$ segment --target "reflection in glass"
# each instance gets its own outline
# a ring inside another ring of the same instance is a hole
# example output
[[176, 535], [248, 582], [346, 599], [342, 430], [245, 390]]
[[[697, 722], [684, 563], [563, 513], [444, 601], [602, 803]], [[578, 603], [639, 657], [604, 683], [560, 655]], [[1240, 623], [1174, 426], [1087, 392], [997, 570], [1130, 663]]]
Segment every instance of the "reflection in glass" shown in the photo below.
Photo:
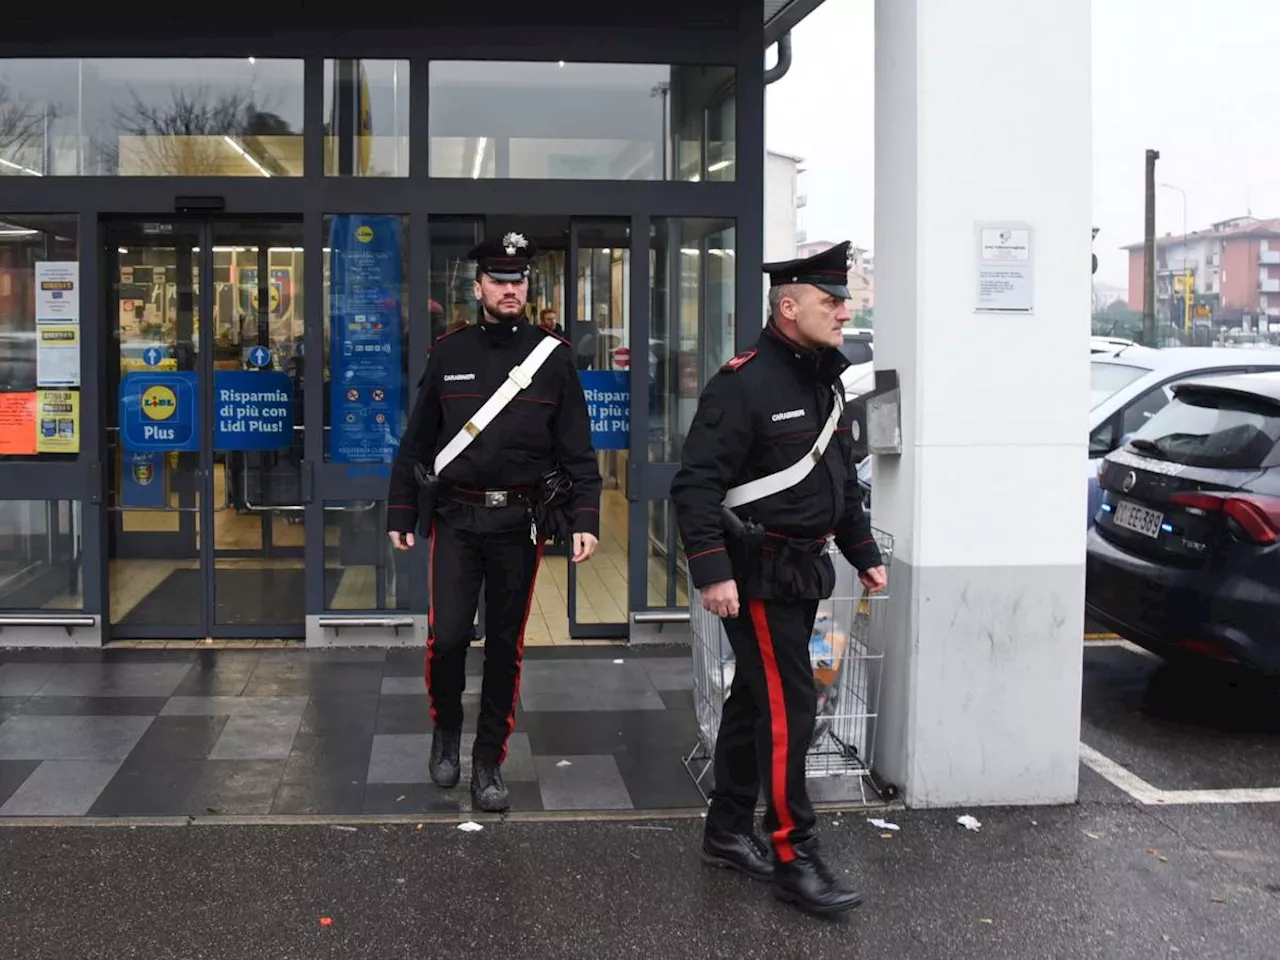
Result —
[[81, 507], [79, 501], [0, 500], [0, 610], [78, 610], [83, 608]]
[[647, 605], [657, 608], [683, 608], [688, 606], [687, 564], [675, 519], [674, 505], [669, 501], [651, 501], [648, 506]]
[[107, 402], [102, 410], [108, 437], [108, 551], [109, 615], [111, 624], [155, 628], [197, 628], [204, 623], [205, 581], [200, 559], [203, 528], [200, 513], [209, 500], [201, 476], [199, 450], [134, 449], [122, 433], [120, 398], [131, 374], [177, 374], [198, 386], [201, 381], [201, 351], [208, 348], [200, 307], [199, 239], [194, 227], [166, 223], [145, 225], [121, 223], [108, 226], [106, 280], [110, 285], [108, 302], [109, 342], [119, 343], [118, 361], [107, 369]]
[[366, 177], [406, 177], [409, 173], [409, 62], [402, 60], [373, 60], [341, 59], [324, 62], [325, 174]]
[[385, 533], [386, 505], [381, 501], [324, 501], [325, 558], [324, 609], [336, 611], [408, 610], [410, 589], [408, 554], [393, 549]]
[[[624, 411], [626, 406], [608, 398], [628, 395], [631, 342], [630, 309], [630, 240], [626, 222], [590, 222], [576, 225], [575, 314], [569, 330], [590, 412], [604, 404]], [[577, 624], [624, 624], [627, 620], [629, 571], [628, 564], [629, 519], [627, 493], [629, 452], [629, 417], [592, 413], [593, 423], [606, 425], [605, 433], [594, 436], [603, 483], [599, 547], [590, 562], [572, 567], [576, 583], [572, 621]]]
[[[40, 459], [46, 461], [74, 460], [80, 448], [80, 313], [85, 299], [54, 288], [69, 281], [75, 283], [78, 291], [77, 220], [72, 216], [0, 215], [0, 460]], [[38, 303], [42, 315], [37, 323]]]
[[250, 177], [301, 176], [303, 171], [303, 60], [264, 60], [251, 57], [216, 59], [0, 59], [0, 175], [37, 176], [227, 176]]
[[520, 179], [626, 180], [711, 179], [701, 145], [715, 123], [715, 179], [733, 180], [733, 123], [723, 126], [723, 102], [733, 96], [733, 67], [577, 63], [433, 61], [430, 66], [430, 166], [432, 177]]
[[467, 259], [467, 254], [479, 241], [482, 229], [481, 221], [471, 219], [459, 220], [432, 218], [430, 222], [431, 296], [431, 344], [447, 333], [452, 332], [475, 321], [478, 309], [474, 294], [475, 262]]
[[409, 261], [408, 218], [400, 215], [326, 215], [325, 221], [323, 328], [323, 388], [325, 392], [325, 460], [350, 463], [390, 463], [394, 458], [415, 398], [408, 385], [409, 353]]
[[653, 221], [650, 251], [650, 298], [653, 384], [649, 402], [649, 462], [678, 462], [702, 387], [721, 365], [734, 355], [736, 314], [735, 297], [735, 225], [731, 219], [658, 218]]

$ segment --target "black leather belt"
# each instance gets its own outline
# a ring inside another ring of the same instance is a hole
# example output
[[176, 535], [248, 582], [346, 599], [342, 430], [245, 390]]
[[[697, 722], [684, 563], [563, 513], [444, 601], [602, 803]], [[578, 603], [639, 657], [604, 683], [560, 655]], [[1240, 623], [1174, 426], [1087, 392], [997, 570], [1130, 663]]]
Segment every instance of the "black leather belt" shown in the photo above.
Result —
[[823, 555], [827, 551], [830, 541], [830, 535], [819, 538], [799, 538], [766, 531], [761, 548], [765, 552], [791, 552], [816, 557]]
[[534, 487], [523, 487], [499, 489], [475, 489], [441, 484], [440, 495], [446, 499], [472, 506], [491, 509], [513, 506], [530, 506], [533, 502]]

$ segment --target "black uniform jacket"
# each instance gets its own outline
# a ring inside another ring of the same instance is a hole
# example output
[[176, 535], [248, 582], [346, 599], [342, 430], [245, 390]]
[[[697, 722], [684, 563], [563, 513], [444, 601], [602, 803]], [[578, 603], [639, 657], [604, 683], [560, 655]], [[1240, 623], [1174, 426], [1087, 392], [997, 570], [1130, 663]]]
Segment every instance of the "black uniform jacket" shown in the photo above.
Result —
[[837, 349], [806, 350], [789, 340], [770, 322], [755, 345], [725, 364], [706, 385], [683, 448], [682, 463], [670, 489], [693, 583], [698, 588], [735, 578], [747, 597], [815, 599], [831, 595], [835, 573], [826, 555], [782, 550], [782, 537], [811, 542], [833, 534], [839, 551], [860, 571], [882, 564], [858, 486], [850, 428], [853, 411], [846, 411], [821, 461], [794, 487], [734, 509], [736, 514], [765, 528], [764, 549], [745, 553], [725, 531], [720, 510], [728, 489], [789, 467], [809, 453], [836, 402], [832, 388], [848, 363]]
[[391, 473], [388, 497], [388, 531], [411, 532], [418, 523], [418, 484], [413, 467], [420, 462], [431, 469], [436, 455], [500, 387], [513, 367], [523, 362], [544, 337], [552, 337], [561, 343], [539, 367], [530, 386], [518, 393], [460, 455], [446, 465], [439, 478], [444, 483], [479, 491], [536, 487], [543, 474], [559, 465], [573, 481], [568, 505], [574, 531], [599, 536], [599, 514], [602, 482], [592, 441], [585, 397], [569, 342], [524, 321], [507, 324], [481, 323], [464, 327], [436, 340]]

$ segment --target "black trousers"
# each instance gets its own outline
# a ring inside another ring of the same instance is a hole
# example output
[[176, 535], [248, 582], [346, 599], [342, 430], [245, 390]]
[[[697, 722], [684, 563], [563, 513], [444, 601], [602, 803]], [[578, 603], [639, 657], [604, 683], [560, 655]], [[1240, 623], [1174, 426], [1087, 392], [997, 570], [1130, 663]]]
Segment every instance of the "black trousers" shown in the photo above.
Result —
[[818, 607], [818, 600], [751, 600], [743, 604], [737, 617], [723, 620], [736, 661], [730, 694], [723, 708], [714, 757], [714, 786], [708, 818], [709, 827], [741, 833], [752, 829], [755, 806], [763, 785], [766, 802], [764, 826], [769, 833], [777, 859], [787, 863], [795, 858], [794, 848], [811, 839], [815, 821], [805, 782], [805, 761], [815, 725], [816, 689], [808, 646]]
[[532, 604], [536, 576], [542, 554], [542, 543], [533, 544], [528, 525], [496, 531], [437, 515], [431, 526], [429, 635], [426, 662], [426, 680], [433, 723], [442, 729], [461, 730], [464, 720], [461, 700], [466, 685], [466, 659], [482, 581], [485, 587], [486, 622], [482, 687], [473, 758], [500, 763], [506, 759], [508, 737], [514, 729], [523, 654], [524, 632]]

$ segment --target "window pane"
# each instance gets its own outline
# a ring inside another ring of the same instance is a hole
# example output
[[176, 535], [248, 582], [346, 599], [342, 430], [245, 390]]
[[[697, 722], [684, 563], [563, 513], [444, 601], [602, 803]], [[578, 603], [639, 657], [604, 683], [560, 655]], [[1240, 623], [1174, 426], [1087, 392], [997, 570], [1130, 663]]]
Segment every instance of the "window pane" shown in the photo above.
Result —
[[407, 553], [393, 550], [385, 533], [386, 505], [384, 501], [324, 501], [325, 577], [325, 610], [362, 611], [407, 610], [409, 606], [409, 562]]
[[364, 60], [343, 59], [324, 61], [325, 175], [370, 177], [407, 177], [409, 172], [409, 62], [398, 60]]
[[674, 506], [670, 501], [652, 501], [648, 506], [649, 516], [647, 561], [647, 602], [651, 608], [685, 608], [689, 602], [688, 593], [687, 563], [676, 524]]
[[390, 463], [394, 458], [415, 396], [406, 387], [408, 363], [408, 218], [394, 215], [340, 215], [325, 217], [326, 246], [324, 250], [325, 404], [325, 460], [353, 463]]
[[431, 292], [431, 344], [445, 334], [467, 325], [476, 319], [479, 307], [474, 295], [475, 263], [466, 257], [481, 237], [481, 222], [473, 219], [455, 220], [432, 218], [430, 222]]
[[215, 59], [0, 59], [0, 174], [44, 176], [301, 176], [303, 171], [303, 61], [249, 58]]
[[75, 501], [0, 501], [0, 610], [79, 610], [83, 608], [82, 559], [82, 529], [80, 503]]
[[1271, 454], [1280, 436], [1280, 417], [1274, 404], [1260, 397], [1225, 393], [1215, 394], [1189, 391], [1174, 399], [1135, 434], [1134, 439], [1147, 441], [1157, 449], [1159, 459], [1174, 463], [1220, 470], [1257, 470]]
[[[628, 64], [435, 61], [430, 65], [430, 164], [433, 177], [607, 180], [734, 179], [733, 67]], [[703, 155], [704, 139], [714, 144]]]
[[1151, 371], [1145, 368], [1126, 364], [1117, 364], [1092, 360], [1091, 365], [1091, 409], [1095, 408], [1129, 384]]
[[81, 342], [77, 219], [69, 216], [0, 216], [0, 459], [74, 460], [80, 448], [80, 356]]
[[659, 218], [654, 220], [650, 253], [650, 303], [653, 382], [649, 403], [649, 462], [677, 462], [702, 389], [709, 377], [735, 353], [735, 226], [732, 220]]

